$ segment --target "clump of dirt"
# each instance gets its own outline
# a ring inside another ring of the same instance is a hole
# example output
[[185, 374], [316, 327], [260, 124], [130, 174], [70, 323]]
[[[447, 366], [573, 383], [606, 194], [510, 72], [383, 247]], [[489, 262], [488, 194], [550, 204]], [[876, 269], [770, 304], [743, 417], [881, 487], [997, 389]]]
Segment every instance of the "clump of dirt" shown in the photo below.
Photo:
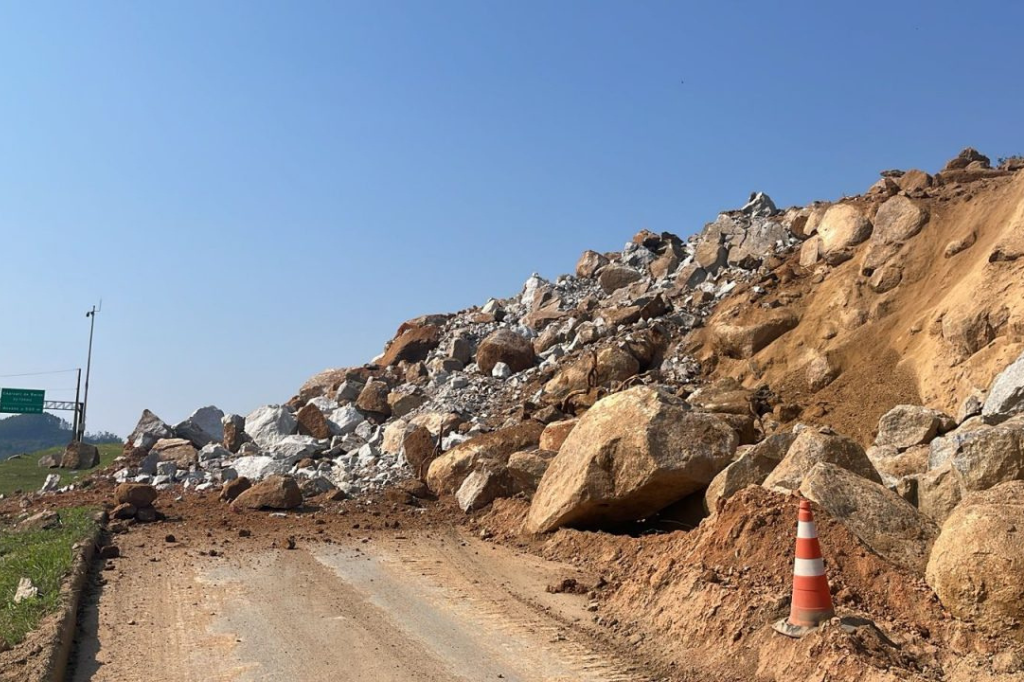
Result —
[[[565, 529], [530, 540], [532, 549], [548, 558], [571, 562], [605, 577], [609, 586], [599, 591], [598, 621], [694, 679], [842, 680], [947, 679], [946, 669], [964, 655], [991, 653], [1017, 645], [986, 638], [948, 617], [922, 577], [895, 566], [871, 551], [842, 524], [815, 508], [831, 588], [838, 616], [864, 618], [865, 624], [849, 629], [832, 624], [801, 640], [791, 640], [772, 631], [770, 625], [788, 615], [792, 586], [797, 500], [753, 485], [731, 498], [717, 516], [707, 519], [695, 530], [633, 537]], [[502, 537], [515, 537], [527, 508], [524, 501], [502, 500], [480, 521]]]

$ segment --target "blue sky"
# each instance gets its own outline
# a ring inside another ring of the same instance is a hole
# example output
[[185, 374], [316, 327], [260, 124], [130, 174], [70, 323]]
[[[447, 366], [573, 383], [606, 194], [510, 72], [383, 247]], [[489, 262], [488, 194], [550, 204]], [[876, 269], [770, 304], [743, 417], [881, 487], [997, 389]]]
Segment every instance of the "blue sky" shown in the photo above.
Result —
[[[935, 169], [968, 144], [994, 157], [1024, 152], [1019, 43], [1024, 7], [1018, 3], [843, 3], [519, 2], [190, 2], [0, 3], [0, 375], [84, 366], [88, 327], [84, 312], [102, 297], [97, 327], [89, 427], [126, 433], [145, 406], [172, 421], [209, 402], [238, 413], [290, 397], [307, 376], [325, 367], [361, 364], [377, 354], [402, 320], [422, 313], [454, 310], [515, 293], [533, 270], [550, 277], [570, 270], [583, 249], [615, 250], [641, 227], [687, 235], [758, 189], [784, 206], [865, 191], [884, 167]], [[51, 398], [71, 397], [73, 374], [0, 379], [0, 385], [49, 389]]]

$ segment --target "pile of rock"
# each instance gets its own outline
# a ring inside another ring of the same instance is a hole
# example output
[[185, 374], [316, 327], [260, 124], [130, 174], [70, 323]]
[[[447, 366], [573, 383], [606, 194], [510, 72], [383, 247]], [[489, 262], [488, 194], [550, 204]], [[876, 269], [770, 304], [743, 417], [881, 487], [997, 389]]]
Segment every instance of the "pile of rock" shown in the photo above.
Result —
[[[526, 419], [533, 437], [515, 449], [533, 448], [544, 425], [584, 413], [601, 398], [632, 383], [686, 384], [696, 378], [700, 365], [672, 342], [701, 324], [716, 302], [742, 282], [765, 274], [770, 259], [791, 250], [797, 239], [791, 231], [796, 214], [779, 212], [766, 195], [758, 193], [741, 209], [726, 213], [687, 243], [669, 233], [640, 232], [618, 253], [584, 252], [574, 274], [549, 281], [535, 274], [528, 279], [519, 295], [450, 315], [428, 315], [405, 322], [380, 356], [364, 367], [327, 371], [310, 379], [287, 404], [263, 406], [244, 417], [204, 406], [173, 427], [146, 410], [128, 440], [116, 480], [150, 484], [158, 489], [178, 484], [201, 491], [219, 487], [241, 476], [255, 482], [272, 475], [292, 475], [305, 492], [339, 489], [352, 496], [412, 477], [427, 478], [431, 460], [464, 444], [480, 449], [499, 432]], [[551, 457], [524, 454], [515, 459], [514, 475], [478, 473], [470, 483], [481, 492], [461, 495], [468, 509], [503, 491], [535, 488], [540, 464]], [[711, 262], [698, 256], [714, 243], [725, 247], [725, 260]]]
[[119, 520], [132, 520], [142, 523], [154, 522], [161, 517], [153, 505], [159, 494], [153, 486], [141, 483], [122, 483], [115, 488], [115, 499], [116, 505], [111, 512], [111, 518]]

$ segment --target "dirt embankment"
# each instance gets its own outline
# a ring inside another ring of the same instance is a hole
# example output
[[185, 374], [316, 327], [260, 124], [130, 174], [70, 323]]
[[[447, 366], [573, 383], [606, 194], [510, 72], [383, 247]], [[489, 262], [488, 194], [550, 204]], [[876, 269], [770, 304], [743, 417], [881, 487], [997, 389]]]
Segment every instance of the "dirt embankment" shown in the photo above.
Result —
[[[800, 420], [828, 425], [867, 444], [880, 416], [896, 404], [923, 404], [954, 414], [971, 391], [987, 388], [993, 377], [1019, 354], [1024, 337], [1024, 194], [1024, 175], [1018, 174], [963, 183], [951, 182], [917, 194], [911, 201], [928, 215], [920, 232], [895, 246], [887, 262], [899, 271], [899, 283], [888, 291], [872, 282], [871, 275], [880, 247], [871, 239], [855, 248], [852, 258], [833, 267], [823, 265], [801, 266], [799, 250], [764, 283], [764, 293], [747, 288], [720, 303], [705, 332], [697, 333], [695, 343], [703, 343], [702, 358], [711, 369], [710, 380], [733, 376], [751, 387], [766, 383], [786, 402], [803, 407]], [[717, 324], [752, 325], [776, 309], [787, 309], [799, 316], [799, 325], [748, 359], [731, 359], [714, 353], [707, 337]], [[812, 361], [822, 357], [837, 378], [821, 389], [809, 386]], [[888, 197], [867, 195], [853, 201], [872, 219]]]
[[500, 499], [491, 513], [480, 519], [481, 525], [550, 559], [569, 562], [602, 576], [609, 586], [601, 592], [598, 618], [604, 626], [635, 643], [640, 651], [670, 665], [683, 680], [927, 680], [1024, 679], [1024, 669], [1002, 676], [992, 670], [990, 657], [1002, 653], [1010, 668], [1024, 650], [1016, 641], [979, 635], [970, 625], [950, 618], [922, 578], [899, 568], [875, 554], [840, 523], [819, 512], [818, 527], [838, 616], [867, 618], [878, 626], [857, 627], [852, 633], [833, 626], [800, 640], [785, 638], [770, 629], [771, 624], [788, 615], [792, 581], [796, 505], [794, 499], [753, 486], [732, 497], [719, 514], [692, 531], [633, 536], [562, 529], [551, 535], [525, 540], [519, 534], [527, 506], [521, 501]]

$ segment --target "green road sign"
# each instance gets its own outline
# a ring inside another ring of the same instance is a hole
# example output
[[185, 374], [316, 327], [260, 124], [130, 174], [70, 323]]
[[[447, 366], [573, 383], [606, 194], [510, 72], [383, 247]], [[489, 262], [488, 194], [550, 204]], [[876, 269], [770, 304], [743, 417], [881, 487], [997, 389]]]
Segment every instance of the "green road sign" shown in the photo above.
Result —
[[43, 390], [2, 388], [0, 392], [0, 413], [25, 413], [38, 414], [43, 412], [44, 397], [45, 391]]

